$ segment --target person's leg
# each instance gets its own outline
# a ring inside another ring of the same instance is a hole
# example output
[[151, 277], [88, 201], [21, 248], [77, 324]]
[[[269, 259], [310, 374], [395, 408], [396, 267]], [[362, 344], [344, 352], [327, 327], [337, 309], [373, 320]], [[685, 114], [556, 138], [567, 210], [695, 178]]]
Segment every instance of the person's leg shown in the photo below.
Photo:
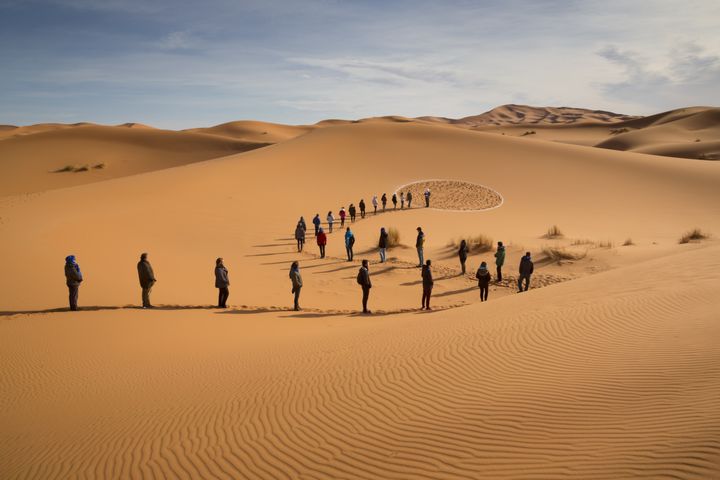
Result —
[[522, 292], [523, 291], [522, 288], [523, 276], [521, 273], [518, 278], [518, 292]]
[[466, 265], [465, 260], [461, 260], [461, 270], [463, 275], [466, 274]]
[[529, 275], [525, 276], [525, 291], [528, 291], [530, 285], [530, 281], [531, 277], [532, 276]]
[[68, 286], [69, 292], [69, 304], [70, 310], [74, 311], [77, 310], [77, 306], [78, 294], [79, 287], [75, 286]]
[[423, 290], [421, 302], [421, 309], [425, 309], [427, 294], [427, 290], [423, 285]]
[[489, 290], [489, 286], [487, 287], [485, 287], [484, 294], [484, 301], [487, 301], [488, 299]]
[[353, 248], [352, 245], [349, 249], [350, 260], [351, 262], [354, 258]]
[[223, 300], [223, 290], [222, 288], [218, 288], [218, 302], [217, 304], [218, 308], [222, 308]]
[[300, 309], [299, 304], [299, 300], [300, 292], [302, 287], [299, 287], [295, 289], [294, 298], [294, 310], [296, 310], [296, 311]]
[[369, 297], [369, 289], [364, 287], [362, 288], [363, 294], [362, 299], [363, 313], [367, 313], [367, 305]]
[[502, 266], [498, 265], [497, 268], [497, 282], [501, 282], [502, 280]]
[[428, 310], [432, 309], [430, 307], [430, 302], [432, 290], [432, 286], [428, 288], [426, 300], [426, 309]]
[[226, 308], [227, 306], [227, 301], [229, 298], [229, 288], [226, 287], [224, 290], [223, 304], [223, 308]]

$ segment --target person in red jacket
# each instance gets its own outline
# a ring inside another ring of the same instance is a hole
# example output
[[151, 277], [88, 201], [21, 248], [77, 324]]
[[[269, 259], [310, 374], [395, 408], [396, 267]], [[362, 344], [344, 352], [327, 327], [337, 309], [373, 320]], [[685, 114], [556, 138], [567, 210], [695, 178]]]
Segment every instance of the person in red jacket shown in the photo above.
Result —
[[339, 214], [341, 222], [341, 228], [344, 227], [344, 224], [346, 216], [346, 212], [344, 208], [345, 207], [341, 207]]
[[320, 253], [320, 258], [325, 258], [325, 248], [327, 244], [327, 237], [325, 233], [324, 232], [323, 228], [320, 228], [317, 237], [317, 243], [319, 247]]

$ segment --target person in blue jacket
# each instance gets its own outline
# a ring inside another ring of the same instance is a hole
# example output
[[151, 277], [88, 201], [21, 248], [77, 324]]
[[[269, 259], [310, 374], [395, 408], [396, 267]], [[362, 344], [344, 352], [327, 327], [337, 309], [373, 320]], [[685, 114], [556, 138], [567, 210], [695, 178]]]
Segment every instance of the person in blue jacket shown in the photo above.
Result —
[[70, 255], [65, 258], [65, 266], [64, 268], [66, 280], [66, 284], [69, 290], [69, 307], [71, 311], [77, 311], [78, 309], [77, 302], [78, 304], [79, 287], [83, 279], [82, 273], [74, 255]]
[[345, 235], [345, 243], [348, 261], [353, 261], [353, 248], [355, 241], [355, 237], [353, 233], [350, 228], [351, 227], [347, 227]]

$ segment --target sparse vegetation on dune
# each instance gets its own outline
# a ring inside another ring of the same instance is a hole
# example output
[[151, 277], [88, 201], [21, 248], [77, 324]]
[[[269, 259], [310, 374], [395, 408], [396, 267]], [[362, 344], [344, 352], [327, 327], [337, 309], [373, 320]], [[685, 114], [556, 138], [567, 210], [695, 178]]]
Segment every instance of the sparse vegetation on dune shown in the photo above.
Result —
[[543, 238], [551, 239], [564, 237], [564, 235], [557, 225], [554, 225], [549, 228], [548, 229], [545, 235], [543, 235]]
[[[60, 173], [71, 172], [76, 173], [89, 171], [91, 168], [89, 165], [83, 165], [79, 166], [73, 165], [67, 165], [59, 169], [53, 171], [52, 173]], [[104, 169], [107, 165], [104, 163], [100, 163], [93, 165], [91, 169]]]
[[631, 246], [635, 245], [635, 244], [632, 239], [632, 238], [629, 237], [624, 241], [623, 246]]
[[630, 131], [630, 129], [623, 127], [624, 128], [611, 129], [610, 132], [613, 136], [614, 135], [625, 133]]
[[100, 163], [93, 166], [94, 169], [104, 169], [106, 166], [106, 164], [104, 163]]
[[387, 232], [388, 236], [387, 242], [388, 248], [396, 247], [400, 245], [400, 234], [398, 228], [390, 227]]
[[698, 228], [694, 228], [693, 230], [687, 232], [680, 238], [679, 243], [682, 244], [690, 243], [692, 241], [698, 241], [703, 240], [709, 238], [710, 235], [702, 231]]
[[535, 135], [536, 133], [537, 132], [533, 130], [531, 131], [525, 131], [521, 136]]
[[540, 251], [548, 258], [555, 262], [560, 263], [563, 261], [579, 260], [587, 256], [587, 251], [579, 252], [569, 250], [562, 247], [554, 246], [543, 246]]
[[614, 242], [613, 242], [610, 240], [605, 240], [607, 241], [602, 241], [595, 243], [596, 246], [600, 248], [605, 248], [610, 249], [614, 247]]
[[479, 235], [458, 238], [449, 242], [448, 246], [454, 248], [458, 248], [463, 240], [465, 240], [469, 251], [473, 253], [479, 253], [493, 250], [494, 246], [493, 239], [483, 234], [477, 234]]

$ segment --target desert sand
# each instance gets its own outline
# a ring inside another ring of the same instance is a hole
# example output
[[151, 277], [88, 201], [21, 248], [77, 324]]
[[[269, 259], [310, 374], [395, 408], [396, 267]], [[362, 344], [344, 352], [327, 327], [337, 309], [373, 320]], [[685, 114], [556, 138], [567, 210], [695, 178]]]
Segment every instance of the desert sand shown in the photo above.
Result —
[[[0, 236], [5, 274], [0, 279], [0, 387], [0, 473], [2, 478], [632, 478], [715, 478], [720, 476], [720, 300], [716, 294], [720, 268], [720, 163], [642, 153], [643, 148], [682, 143], [683, 136], [665, 136], [665, 128], [705, 134], [700, 143], [718, 141], [715, 109], [699, 108], [682, 115], [643, 119], [578, 117], [568, 124], [457, 125], [442, 119], [386, 117], [356, 121], [332, 120], [301, 128], [245, 121], [185, 132], [85, 125], [46, 129], [1, 139]], [[320, 260], [311, 230], [304, 253], [297, 253], [292, 235], [299, 216], [310, 220], [364, 199], [371, 213], [371, 197], [408, 188], [413, 190], [413, 208], [370, 215], [350, 225], [357, 238], [355, 262], [346, 262], [341, 231], [329, 235], [328, 258]], [[491, 286], [489, 302], [480, 303], [474, 273], [482, 260], [493, 266], [492, 251], [471, 251], [468, 275], [461, 276], [453, 242], [479, 236], [508, 245], [504, 282]], [[418, 225], [426, 232], [425, 258], [432, 259], [436, 278], [431, 312], [419, 311], [421, 289], [413, 238]], [[62, 259], [74, 253], [84, 273], [79, 312], [67, 312]], [[148, 252], [159, 282], [152, 291], [156, 310], [141, 310], [135, 265], [141, 252]], [[107, 161], [100, 171], [49, 173], [57, 162], [47, 154], [69, 150], [84, 162]], [[215, 309], [214, 260], [222, 255], [230, 272], [230, 309]], [[359, 315], [360, 293], [355, 277], [361, 259], [370, 259], [372, 316]], [[525, 250], [533, 253], [535, 268], [530, 292], [516, 294], [517, 263]], [[401, 245], [389, 251], [389, 263], [378, 264], [377, 238], [380, 227], [398, 229]], [[288, 267], [298, 259], [304, 282], [300, 312], [293, 312]], [[710, 234], [708, 239], [681, 244], [678, 238], [694, 227]], [[422, 190], [430, 179], [437, 204], [422, 208]], [[563, 234], [549, 239], [545, 232], [555, 224]], [[592, 146], [627, 136], [626, 144]], [[559, 261], [551, 252], [572, 253]]]

